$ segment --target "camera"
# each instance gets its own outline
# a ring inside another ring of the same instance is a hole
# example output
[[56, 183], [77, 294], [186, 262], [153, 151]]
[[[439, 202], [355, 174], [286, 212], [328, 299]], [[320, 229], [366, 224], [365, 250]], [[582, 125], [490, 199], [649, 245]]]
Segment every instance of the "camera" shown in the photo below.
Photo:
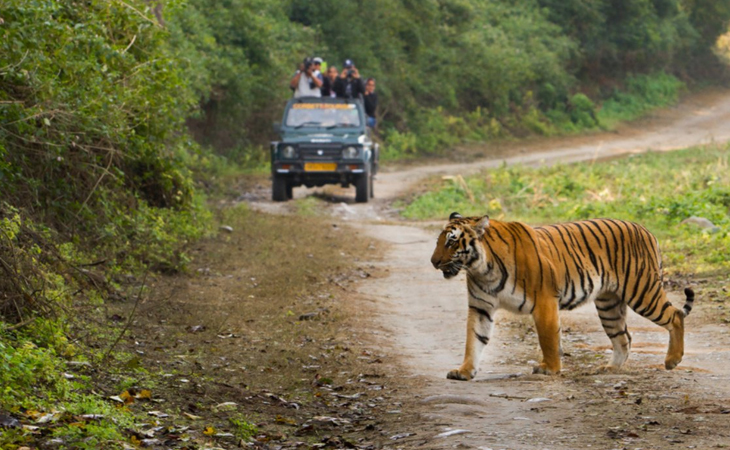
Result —
[[305, 72], [309, 70], [313, 64], [313, 60], [312, 59], [308, 57], [303, 60], [303, 63], [304, 69], [303, 69]]
[[354, 70], [350, 69], [347, 73], [347, 77], [349, 78], [353, 77], [354, 73], [355, 73]]

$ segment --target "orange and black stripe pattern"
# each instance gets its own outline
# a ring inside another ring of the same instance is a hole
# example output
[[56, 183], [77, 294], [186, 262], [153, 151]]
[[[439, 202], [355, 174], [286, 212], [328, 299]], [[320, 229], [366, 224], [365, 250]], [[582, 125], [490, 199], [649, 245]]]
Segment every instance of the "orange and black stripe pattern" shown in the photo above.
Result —
[[[663, 288], [661, 258], [656, 238], [643, 226], [627, 221], [608, 219], [596, 219], [537, 227], [531, 227], [522, 223], [491, 220], [487, 217], [462, 217], [454, 212], [440, 235], [431, 262], [450, 279], [462, 270], [466, 270], [471, 322], [474, 327], [473, 333], [479, 342], [487, 344], [491, 328], [478, 325], [485, 321], [491, 322], [495, 311], [500, 308], [537, 315], [536, 322], [546, 314], [558, 316], [551, 309], [570, 310], [587, 302], [594, 302], [604, 329], [614, 345], [614, 359], [611, 366], [619, 367], [628, 356], [631, 340], [626, 324], [627, 307], [660, 326], [670, 331], [670, 354], [666, 363], [668, 368], [677, 364], [683, 351], [683, 320], [692, 309], [694, 294], [690, 288], [685, 289], [686, 302], [683, 309], [677, 309], [670, 303]], [[547, 322], [545, 327], [554, 328], [553, 324]]]

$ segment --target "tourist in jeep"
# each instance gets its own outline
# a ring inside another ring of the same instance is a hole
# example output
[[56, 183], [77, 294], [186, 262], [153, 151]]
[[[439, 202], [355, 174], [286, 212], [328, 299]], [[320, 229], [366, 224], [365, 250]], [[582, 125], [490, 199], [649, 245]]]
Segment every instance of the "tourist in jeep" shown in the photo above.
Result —
[[305, 58], [303, 62], [300, 64], [299, 68], [293, 77], [290, 82], [290, 87], [294, 92], [294, 98], [305, 97], [321, 97], [321, 90], [322, 82], [315, 72], [315, 65], [313, 60], [309, 58]]
[[335, 66], [329, 66], [325, 75], [323, 79], [323, 84], [321, 89], [322, 97], [329, 97], [333, 98], [337, 96], [334, 90], [334, 86], [339, 74]]
[[358, 70], [352, 61], [348, 59], [344, 62], [342, 71], [340, 75], [336, 80], [334, 88], [338, 98], [361, 99], [365, 91], [363, 83]]
[[378, 99], [377, 94], [375, 91], [376, 84], [374, 78], [368, 78], [365, 84], [365, 91], [363, 97], [364, 108], [366, 115], [367, 126], [374, 130], [376, 124], [376, 114]]

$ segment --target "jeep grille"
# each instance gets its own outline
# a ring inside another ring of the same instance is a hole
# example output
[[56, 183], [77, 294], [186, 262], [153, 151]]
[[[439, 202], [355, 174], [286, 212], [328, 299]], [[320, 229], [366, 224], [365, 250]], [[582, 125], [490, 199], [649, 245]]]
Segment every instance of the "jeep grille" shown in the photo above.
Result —
[[300, 146], [300, 152], [301, 158], [309, 160], [325, 160], [340, 159], [342, 150], [340, 145], [333, 146], [332, 144], [328, 145], [304, 145]]

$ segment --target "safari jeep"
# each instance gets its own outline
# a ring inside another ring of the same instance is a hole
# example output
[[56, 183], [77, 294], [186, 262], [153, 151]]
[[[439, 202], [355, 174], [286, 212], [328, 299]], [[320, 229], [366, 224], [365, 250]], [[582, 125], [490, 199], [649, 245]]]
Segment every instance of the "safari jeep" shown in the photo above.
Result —
[[329, 184], [339, 184], [343, 187], [356, 186], [356, 202], [367, 202], [373, 195], [373, 179], [378, 167], [378, 145], [373, 143], [366, 125], [364, 109], [361, 101], [353, 99], [304, 97], [290, 100], [286, 106], [282, 123], [275, 125], [281, 140], [271, 143], [272, 195], [273, 201], [285, 201], [292, 198], [292, 188], [300, 186], [314, 187]]

